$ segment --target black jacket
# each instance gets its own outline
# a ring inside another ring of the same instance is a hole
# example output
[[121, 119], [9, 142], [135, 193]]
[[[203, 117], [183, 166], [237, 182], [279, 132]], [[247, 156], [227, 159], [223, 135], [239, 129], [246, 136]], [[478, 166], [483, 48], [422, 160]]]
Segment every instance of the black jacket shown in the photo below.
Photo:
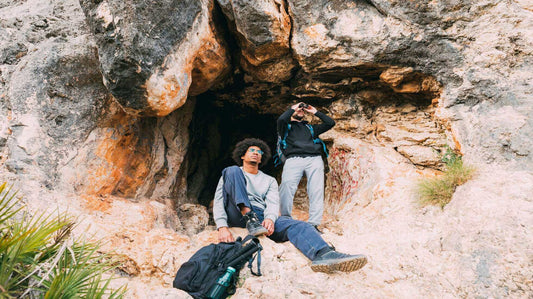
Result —
[[[283, 138], [288, 127], [287, 124], [291, 123], [291, 128], [287, 136], [286, 141], [287, 147], [283, 152], [287, 158], [298, 156], [301, 157], [318, 156], [323, 152], [323, 148], [322, 144], [314, 144], [311, 132], [306, 125], [307, 121], [290, 121], [291, 117], [295, 111], [291, 108], [279, 117], [277, 121], [277, 130], [280, 137]], [[318, 111], [314, 114], [321, 119], [323, 123], [314, 125], [312, 125], [314, 132], [315, 138], [332, 128], [336, 124], [333, 119], [321, 112]]]

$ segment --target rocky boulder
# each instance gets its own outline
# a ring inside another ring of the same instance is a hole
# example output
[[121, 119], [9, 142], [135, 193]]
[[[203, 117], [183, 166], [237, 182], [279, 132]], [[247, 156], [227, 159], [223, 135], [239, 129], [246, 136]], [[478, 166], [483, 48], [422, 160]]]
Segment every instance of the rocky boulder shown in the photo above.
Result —
[[179, 208], [177, 213], [179, 217], [184, 224], [185, 229], [189, 235], [194, 235], [199, 233], [204, 230], [208, 224], [209, 216], [207, 212], [206, 207], [201, 205], [195, 204], [182, 204]]
[[253, 5], [246, 1], [239, 0], [235, 1], [219, 0], [220, 5], [228, 22], [230, 29], [235, 37], [240, 48], [240, 64], [245, 71], [259, 81], [276, 82], [286, 81], [292, 77], [292, 70], [297, 66], [291, 54], [290, 38], [292, 25], [287, 9], [286, 2], [278, 0], [264, 1], [259, 1]]
[[82, 1], [80, 3], [85, 13], [89, 25], [96, 39], [99, 49], [100, 64], [106, 86], [123, 107], [131, 113], [139, 113], [149, 115], [165, 116], [184, 104], [188, 96], [200, 93], [206, 90], [228, 71], [229, 59], [226, 46], [213, 22], [213, 1], [173, 1], [155, 5], [149, 1]]
[[93, 41], [87, 33], [84, 20], [75, 17], [81, 13], [79, 5], [40, 3], [32, 1], [7, 5], [0, 10], [1, 20], [0, 34], [2, 40], [0, 52], [6, 55], [1, 65], [0, 104], [0, 146], [6, 153], [3, 159], [9, 172], [19, 177], [26, 176], [51, 189], [61, 180], [57, 167], [74, 156], [80, 144], [96, 126], [99, 118], [112, 98], [102, 82], [98, 66], [97, 50]]

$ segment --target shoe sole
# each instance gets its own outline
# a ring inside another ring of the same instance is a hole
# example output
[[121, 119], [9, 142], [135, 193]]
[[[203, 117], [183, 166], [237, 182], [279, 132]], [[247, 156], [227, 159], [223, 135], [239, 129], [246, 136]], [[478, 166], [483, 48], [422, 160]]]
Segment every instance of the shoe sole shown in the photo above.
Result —
[[248, 232], [252, 235], [256, 237], [263, 236], [261, 235], [266, 235], [268, 232], [268, 230], [264, 229], [265, 230], [260, 230], [253, 232]]
[[319, 264], [312, 264], [311, 269], [316, 272], [332, 273], [336, 271], [349, 272], [355, 271], [361, 269], [367, 262], [367, 257], [362, 255], [354, 258], [349, 258], [337, 260], [332, 260], [329, 264], [327, 260]]

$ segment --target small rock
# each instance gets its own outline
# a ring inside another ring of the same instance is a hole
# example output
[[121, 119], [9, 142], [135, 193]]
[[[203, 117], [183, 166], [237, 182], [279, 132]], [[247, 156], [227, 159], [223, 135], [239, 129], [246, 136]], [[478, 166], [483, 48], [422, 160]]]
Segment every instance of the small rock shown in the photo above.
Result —
[[196, 234], [205, 229], [208, 223], [209, 215], [208, 215], [206, 207], [201, 205], [195, 204], [184, 204], [179, 207], [178, 214], [179, 218], [188, 234]]
[[412, 113], [410, 112], [415, 112], [417, 109], [414, 105], [410, 104], [407, 104], [400, 107], [400, 112], [403, 114]]
[[440, 158], [436, 151], [432, 148], [423, 146], [413, 145], [411, 146], [401, 146], [397, 148], [397, 151], [404, 156], [408, 158], [412, 162], [417, 165], [428, 166], [435, 166], [440, 163]]

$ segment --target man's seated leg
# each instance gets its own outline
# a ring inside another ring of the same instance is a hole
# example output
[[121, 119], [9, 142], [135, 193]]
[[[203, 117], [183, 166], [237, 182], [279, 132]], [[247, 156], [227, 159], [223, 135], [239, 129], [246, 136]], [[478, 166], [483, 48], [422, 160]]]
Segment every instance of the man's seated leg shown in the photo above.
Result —
[[246, 182], [241, 169], [235, 165], [224, 169], [222, 173], [224, 182], [224, 204], [226, 213], [228, 217], [228, 224], [231, 226], [246, 227], [250, 234], [256, 236], [264, 235], [268, 232], [261, 224], [257, 216], [252, 209], [248, 197], [246, 189]]
[[270, 237], [273, 241], [280, 242], [289, 241], [298, 249], [312, 261], [311, 267], [314, 271], [330, 273], [337, 271], [351, 272], [360, 269], [366, 264], [367, 260], [366, 256], [362, 255], [350, 255], [337, 252], [334, 248], [330, 247], [311, 224], [283, 216], [278, 218], [275, 224], [275, 231]]

